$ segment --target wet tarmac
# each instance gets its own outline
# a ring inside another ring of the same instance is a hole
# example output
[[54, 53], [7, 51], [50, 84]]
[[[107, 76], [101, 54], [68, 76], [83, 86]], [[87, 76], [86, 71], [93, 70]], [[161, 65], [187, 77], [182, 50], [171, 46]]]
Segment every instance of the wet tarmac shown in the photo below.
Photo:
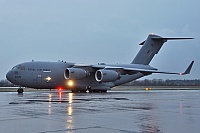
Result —
[[100, 133], [104, 132], [111, 133], [186, 133], [190, 132], [195, 133], [200, 133], [200, 90], [173, 90], [161, 91], [110, 91], [107, 93], [83, 93], [75, 94], [67, 92], [47, 91], [49, 92], [26, 92], [22, 95], [19, 95], [15, 92], [0, 92], [0, 132], [3, 133], [74, 133]]

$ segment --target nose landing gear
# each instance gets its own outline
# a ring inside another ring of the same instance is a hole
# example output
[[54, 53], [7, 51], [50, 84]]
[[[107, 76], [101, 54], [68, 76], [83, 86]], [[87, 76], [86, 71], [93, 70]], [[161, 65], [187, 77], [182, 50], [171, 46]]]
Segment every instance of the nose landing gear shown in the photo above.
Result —
[[20, 88], [17, 90], [18, 94], [22, 94], [24, 92], [23, 88]]

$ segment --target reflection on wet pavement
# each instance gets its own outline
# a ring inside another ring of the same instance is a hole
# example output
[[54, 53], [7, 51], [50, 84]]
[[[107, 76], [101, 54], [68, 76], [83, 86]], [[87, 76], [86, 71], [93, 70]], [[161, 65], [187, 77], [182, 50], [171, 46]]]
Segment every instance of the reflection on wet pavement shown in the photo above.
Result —
[[174, 132], [178, 133], [189, 132], [192, 128], [194, 133], [200, 130], [199, 124], [200, 126], [200, 103], [199, 105], [200, 97], [200, 92], [197, 90], [195, 91], [123, 91], [119, 92], [111, 91], [107, 93], [77, 93], [77, 94], [59, 91], [39, 92], [27, 92], [22, 95], [18, 95], [12, 92], [8, 93], [0, 93], [0, 132], [36, 132], [45, 133], [54, 132], [58, 133], [63, 132], [69, 133], [80, 132], [93, 132], [97, 133], [103, 132], [116, 133], [114, 132], [125, 133], [151, 133]]

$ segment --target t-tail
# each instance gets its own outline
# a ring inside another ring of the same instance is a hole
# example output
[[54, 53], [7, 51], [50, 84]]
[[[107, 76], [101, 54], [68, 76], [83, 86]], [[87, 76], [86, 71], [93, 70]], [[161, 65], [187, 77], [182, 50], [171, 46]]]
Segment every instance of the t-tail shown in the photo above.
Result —
[[146, 40], [139, 44], [144, 46], [142, 46], [142, 47], [134, 59], [131, 63], [132, 64], [139, 64], [148, 65], [151, 61], [153, 58], [155, 54], [157, 54], [165, 42], [167, 42], [167, 40], [171, 40], [188, 39], [194, 39], [192, 38], [164, 38], [160, 36], [152, 34], [150, 34]]

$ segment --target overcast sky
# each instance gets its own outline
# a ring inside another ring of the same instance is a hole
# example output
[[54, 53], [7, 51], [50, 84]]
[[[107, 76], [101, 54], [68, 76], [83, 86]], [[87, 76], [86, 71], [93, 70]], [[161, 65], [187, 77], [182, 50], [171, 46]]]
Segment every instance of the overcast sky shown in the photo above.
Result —
[[53, 61], [64, 60], [70, 62], [95, 64], [99, 62], [112, 63], [130, 63], [133, 59], [141, 47], [138, 44], [145, 40], [149, 33], [154, 33], [166, 37], [194, 37], [194, 40], [190, 40], [168, 41], [154, 58], [150, 65], [157, 68], [162, 71], [183, 72], [191, 61], [195, 59], [195, 63], [190, 75], [184, 76], [166, 75], [156, 74], [144, 78], [183, 79], [200, 79], [200, 0], [113, 0], [0, 0], [0, 69], [0, 79], [5, 79], [6, 72], [10, 70], [14, 65], [32, 60], [39, 61]]

